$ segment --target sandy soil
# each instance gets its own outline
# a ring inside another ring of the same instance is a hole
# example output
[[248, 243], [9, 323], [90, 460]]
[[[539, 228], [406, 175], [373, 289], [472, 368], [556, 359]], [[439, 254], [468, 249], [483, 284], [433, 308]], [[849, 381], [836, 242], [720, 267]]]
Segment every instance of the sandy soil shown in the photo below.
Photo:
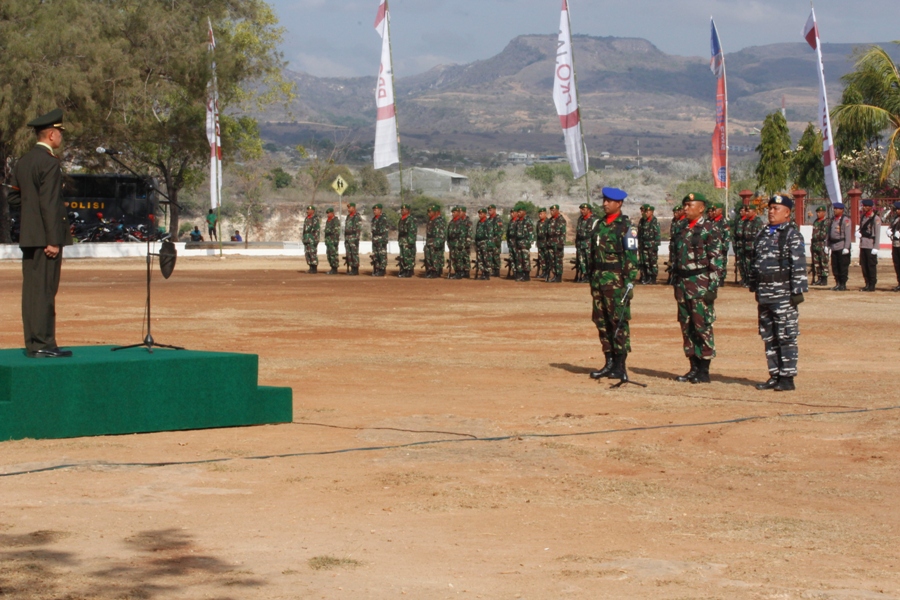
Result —
[[[720, 352], [711, 386], [678, 385], [671, 377], [686, 371], [670, 288], [640, 287], [634, 304], [632, 376], [649, 387], [614, 390], [586, 376], [603, 358], [589, 316], [589, 290], [573, 284], [487, 282], [307, 275], [298, 259], [181, 259], [170, 281], [154, 274], [154, 335], [157, 341], [200, 349], [259, 353], [261, 384], [293, 387], [295, 420], [288, 425], [59, 440], [25, 440], [0, 443], [0, 598], [20, 599], [557, 598], [900, 599], [900, 405], [898, 398], [900, 294], [812, 291], [801, 312], [801, 372], [796, 393], [757, 392], [751, 385], [767, 376], [752, 296], [733, 286], [720, 292], [716, 333]], [[66, 261], [58, 304], [60, 342], [69, 346], [139, 342], [142, 337], [144, 263], [137, 261]], [[18, 263], [0, 264], [0, 347], [21, 347]], [[162, 381], [159, 392], [190, 397], [190, 389], [168, 389]]]

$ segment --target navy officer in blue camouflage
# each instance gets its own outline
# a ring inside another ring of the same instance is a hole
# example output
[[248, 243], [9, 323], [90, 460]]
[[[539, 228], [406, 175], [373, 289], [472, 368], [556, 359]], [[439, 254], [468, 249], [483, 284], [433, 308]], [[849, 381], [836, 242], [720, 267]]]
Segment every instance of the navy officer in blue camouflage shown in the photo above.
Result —
[[755, 292], [758, 305], [758, 321], [760, 334], [764, 342], [769, 374], [767, 381], [756, 386], [760, 390], [791, 391], [795, 389], [794, 379], [797, 374], [798, 355], [799, 315], [798, 307], [808, 289], [804, 239], [791, 220], [793, 201], [788, 195], [776, 195], [770, 198], [768, 205], [768, 225], [757, 234], [752, 245], [748, 284], [751, 291]]

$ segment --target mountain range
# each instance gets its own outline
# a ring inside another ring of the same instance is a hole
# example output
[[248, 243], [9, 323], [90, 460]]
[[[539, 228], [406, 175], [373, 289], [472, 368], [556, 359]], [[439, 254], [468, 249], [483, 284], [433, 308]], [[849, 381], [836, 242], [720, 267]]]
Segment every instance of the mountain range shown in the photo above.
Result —
[[[545, 153], [562, 153], [561, 134], [552, 99], [556, 35], [525, 35], [514, 38], [497, 56], [464, 65], [442, 65], [420, 74], [395, 80], [402, 143], [415, 148], [466, 153], [511, 151]], [[668, 55], [643, 38], [575, 36], [574, 42], [578, 87], [587, 144], [593, 155], [605, 150], [616, 155], [634, 155], [638, 139], [642, 153], [663, 156], [701, 156], [709, 153], [714, 117], [715, 79], [705, 58]], [[814, 51], [805, 43], [753, 46], [726, 56], [731, 146], [748, 151], [759, 142], [753, 135], [767, 114], [784, 107], [795, 137], [817, 116], [818, 90]], [[305, 137], [349, 132], [362, 142], [374, 136], [374, 78], [322, 78], [289, 70], [284, 74], [296, 84], [297, 98], [288, 108], [280, 107], [262, 115], [264, 137], [283, 143], [296, 143]], [[842, 88], [840, 77], [852, 70], [855, 56], [865, 45], [823, 44], [823, 58], [831, 107], [840, 103]], [[900, 59], [900, 45], [881, 44], [896, 60]]]

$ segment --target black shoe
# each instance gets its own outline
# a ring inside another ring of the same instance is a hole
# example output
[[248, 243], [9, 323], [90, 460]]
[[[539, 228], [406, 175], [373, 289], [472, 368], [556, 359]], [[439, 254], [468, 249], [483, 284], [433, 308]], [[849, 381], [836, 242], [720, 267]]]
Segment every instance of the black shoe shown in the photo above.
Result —
[[308, 271], [309, 274], [317, 274], [317, 265], [310, 265]]
[[527, 282], [531, 280], [530, 273], [524, 273], [522, 281], [523, 281]]
[[613, 356], [613, 367], [606, 376], [608, 379], [615, 379], [623, 381], [627, 381], [628, 378], [625, 363], [627, 355], [623, 353]]
[[897, 286], [890, 291], [896, 292], [900, 292], [900, 285]]
[[435, 277], [435, 273], [432, 271], [427, 271], [424, 276], [425, 279], [434, 279]]
[[828, 277], [823, 277], [822, 279], [821, 277], [820, 284], [818, 285], [826, 287], [828, 286]]
[[614, 364], [613, 355], [610, 353], [605, 353], [606, 361], [605, 366], [598, 370], [593, 371], [589, 374], [591, 379], [600, 379], [607, 376], [607, 375], [613, 368]]
[[766, 390], [775, 389], [779, 381], [779, 377], [776, 375], [771, 375], [769, 379], [766, 382], [758, 384], [755, 386], [757, 390]]
[[353, 276], [357, 276], [359, 275], [358, 268], [351, 268], [348, 274], [349, 275]]
[[[550, 283], [561, 283], [562, 281], [561, 277], [560, 276], [556, 276], [547, 281]], [[900, 288], [900, 286], [897, 287]]]
[[796, 389], [794, 383], [794, 377], [780, 377], [778, 383], [772, 388], [776, 391], [793, 391]]
[[334, 275], [338, 274], [338, 272], [337, 268], [333, 267], [326, 273], [329, 275]]
[[711, 359], [698, 359], [697, 360], [698, 371], [694, 378], [689, 381], [693, 384], [710, 383], [709, 366], [710, 368]]
[[698, 366], [698, 360], [694, 355], [689, 358], [691, 367], [689, 371], [684, 375], [677, 377], [676, 381], [684, 383], [687, 382], [691, 382], [697, 375], [699, 367]]
[[491, 276], [499, 278], [500, 277], [500, 273], [499, 269], [494, 269]]
[[26, 352], [26, 355], [31, 358], [63, 358], [72, 356], [72, 351], [62, 349], [58, 347], [53, 347], [55, 348], [43, 349], [31, 352]]

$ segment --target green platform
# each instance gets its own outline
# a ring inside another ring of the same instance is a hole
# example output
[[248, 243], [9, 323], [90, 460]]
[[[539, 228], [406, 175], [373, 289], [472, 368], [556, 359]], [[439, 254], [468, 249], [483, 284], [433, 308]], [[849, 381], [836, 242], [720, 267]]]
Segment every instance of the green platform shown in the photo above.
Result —
[[258, 359], [257, 355], [156, 349], [152, 354], [141, 348], [112, 352], [111, 346], [73, 347], [74, 357], [27, 359], [22, 349], [0, 351], [0, 440], [31, 438], [42, 439], [227, 427], [292, 422], [292, 390], [288, 388], [258, 387]]

